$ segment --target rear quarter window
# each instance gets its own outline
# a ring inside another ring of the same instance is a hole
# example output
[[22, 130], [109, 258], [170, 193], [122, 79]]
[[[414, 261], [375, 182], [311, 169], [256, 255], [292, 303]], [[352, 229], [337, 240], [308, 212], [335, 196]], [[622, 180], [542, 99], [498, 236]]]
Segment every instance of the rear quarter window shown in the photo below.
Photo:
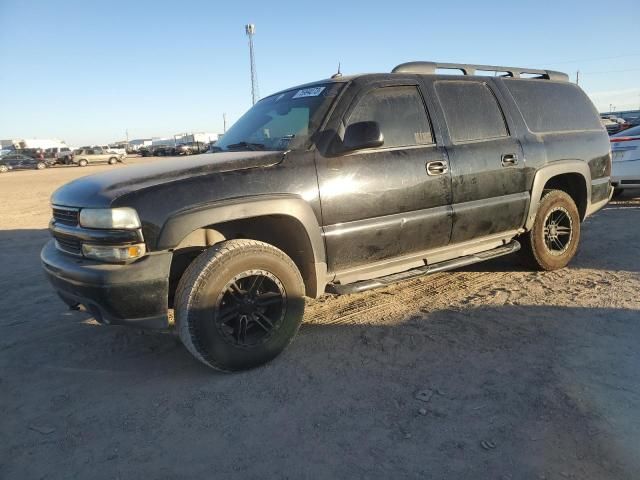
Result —
[[615, 137], [640, 136], [640, 126], [636, 126], [622, 131], [614, 135], [612, 135], [612, 138]]
[[444, 112], [446, 121], [452, 141], [456, 143], [506, 137], [508, 134], [503, 114], [493, 93], [485, 83], [466, 81], [437, 81], [435, 85], [436, 91]]
[[505, 84], [518, 105], [529, 130], [536, 133], [544, 133], [589, 130], [601, 130], [602, 128], [598, 113], [586, 94], [578, 87], [569, 83], [560, 83], [541, 80], [516, 80], [504, 79]]

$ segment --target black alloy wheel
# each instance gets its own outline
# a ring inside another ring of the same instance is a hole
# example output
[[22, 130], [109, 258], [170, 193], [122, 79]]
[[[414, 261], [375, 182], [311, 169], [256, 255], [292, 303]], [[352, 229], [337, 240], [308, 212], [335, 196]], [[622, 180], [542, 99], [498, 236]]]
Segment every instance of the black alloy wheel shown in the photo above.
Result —
[[572, 239], [572, 220], [568, 211], [563, 206], [557, 206], [548, 213], [545, 219], [543, 232], [545, 244], [548, 251], [553, 255], [561, 255], [566, 252]]
[[287, 299], [285, 290], [280, 280], [270, 273], [264, 270], [250, 270], [235, 276], [222, 290], [219, 295], [215, 313], [215, 322], [221, 333], [230, 343], [244, 347], [251, 347], [268, 339], [272, 331], [278, 328], [284, 317]]

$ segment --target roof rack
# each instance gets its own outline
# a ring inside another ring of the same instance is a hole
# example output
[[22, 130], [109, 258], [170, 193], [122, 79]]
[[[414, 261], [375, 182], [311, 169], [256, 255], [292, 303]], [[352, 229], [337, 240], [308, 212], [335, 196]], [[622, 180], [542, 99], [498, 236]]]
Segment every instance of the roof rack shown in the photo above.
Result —
[[566, 73], [549, 70], [514, 67], [484, 65], [470, 64], [442, 63], [423, 61], [416, 61], [401, 64], [395, 67], [391, 73], [435, 74], [437, 69], [447, 69], [460, 70], [463, 75], [475, 75], [477, 71], [503, 72], [502, 77], [521, 78], [522, 74], [538, 75], [535, 78], [559, 81], [567, 81], [570, 79]]

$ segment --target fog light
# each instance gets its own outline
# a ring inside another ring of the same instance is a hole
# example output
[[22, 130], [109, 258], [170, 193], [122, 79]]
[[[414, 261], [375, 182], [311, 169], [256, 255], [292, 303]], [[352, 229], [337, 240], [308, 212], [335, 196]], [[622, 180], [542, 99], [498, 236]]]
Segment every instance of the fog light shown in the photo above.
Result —
[[122, 246], [109, 246], [99, 245], [83, 244], [82, 249], [83, 254], [85, 257], [97, 260], [109, 262], [122, 262], [131, 260], [142, 257], [146, 252], [145, 244], [141, 244]]

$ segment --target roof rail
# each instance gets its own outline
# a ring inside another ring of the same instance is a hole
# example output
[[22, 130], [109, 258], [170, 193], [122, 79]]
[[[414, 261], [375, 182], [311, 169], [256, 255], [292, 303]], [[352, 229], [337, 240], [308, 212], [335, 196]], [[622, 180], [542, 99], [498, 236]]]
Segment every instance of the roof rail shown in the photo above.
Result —
[[559, 81], [567, 81], [570, 79], [566, 73], [549, 70], [526, 68], [486, 65], [445, 63], [441, 63], [425, 61], [415, 61], [401, 64], [395, 67], [391, 73], [435, 74], [437, 69], [447, 69], [460, 70], [463, 75], [475, 75], [477, 70], [484, 71], [504, 72], [503, 77], [521, 78], [521, 74], [526, 74], [539, 75], [536, 78]]

